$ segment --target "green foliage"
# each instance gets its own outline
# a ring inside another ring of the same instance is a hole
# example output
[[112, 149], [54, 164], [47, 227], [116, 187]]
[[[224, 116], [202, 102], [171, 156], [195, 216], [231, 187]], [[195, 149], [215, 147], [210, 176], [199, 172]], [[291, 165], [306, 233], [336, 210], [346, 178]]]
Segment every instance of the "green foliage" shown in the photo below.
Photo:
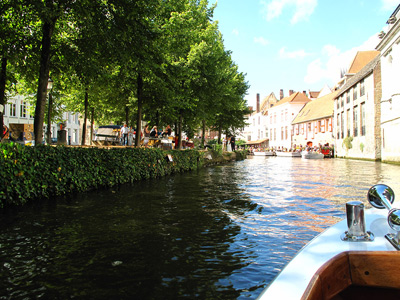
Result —
[[364, 150], [365, 145], [362, 143], [360, 143], [360, 149], [362, 153]]
[[[16, 143], [0, 143], [0, 207], [7, 205], [21, 205], [31, 200], [42, 198], [48, 198], [73, 192], [83, 192], [102, 187], [110, 187], [139, 180], [154, 178], [176, 173], [194, 170], [204, 165], [202, 152], [190, 149], [182, 151], [178, 150], [165, 151], [155, 148], [113, 148], [109, 149], [99, 148], [65, 147], [61, 146], [55, 147], [40, 145], [36, 147], [26, 147]], [[245, 158], [240, 152], [236, 157]]]
[[[161, 177], [170, 174], [197, 169], [200, 155], [198, 151], [193, 150], [177, 151], [179, 150], [164, 151], [159, 149], [141, 148], [114, 148], [110, 149], [67, 147], [51, 147], [42, 145], [35, 147], [25, 147], [15, 143], [5, 143], [0, 145], [0, 207], [11, 204], [16, 205], [24, 204], [29, 200], [39, 198], [48, 198], [52, 196], [75, 192], [82, 192], [101, 187], [109, 187], [138, 180]], [[171, 163], [167, 158], [168, 153], [173, 158]]]
[[346, 137], [343, 141], [342, 145], [348, 150], [352, 148], [352, 145], [353, 137], [349, 136], [347, 137]]

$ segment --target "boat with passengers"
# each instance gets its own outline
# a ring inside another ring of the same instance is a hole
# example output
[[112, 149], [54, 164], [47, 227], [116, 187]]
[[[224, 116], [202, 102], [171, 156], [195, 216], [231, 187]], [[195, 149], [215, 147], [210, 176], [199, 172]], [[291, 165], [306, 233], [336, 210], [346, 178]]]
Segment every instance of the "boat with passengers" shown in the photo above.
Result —
[[257, 298], [263, 300], [288, 299], [292, 300], [301, 299], [315, 300], [324, 299], [328, 300], [363, 299], [400, 299], [400, 284], [399, 275], [400, 253], [396, 251], [400, 250], [400, 209], [393, 208], [394, 193], [391, 188], [383, 184], [378, 184], [371, 187], [367, 194], [367, 199], [373, 208], [365, 210], [362, 201], [350, 201], [346, 203], [346, 219], [329, 228], [311, 241], [293, 258], [266, 289]]

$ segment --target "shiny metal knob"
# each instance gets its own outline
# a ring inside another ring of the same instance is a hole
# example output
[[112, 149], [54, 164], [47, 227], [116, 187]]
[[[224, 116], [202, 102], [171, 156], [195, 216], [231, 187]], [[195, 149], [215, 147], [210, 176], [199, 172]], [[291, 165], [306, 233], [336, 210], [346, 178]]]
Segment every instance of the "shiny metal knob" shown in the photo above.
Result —
[[370, 204], [374, 207], [380, 209], [386, 208], [391, 211], [392, 207], [391, 205], [394, 201], [394, 193], [392, 189], [388, 186], [384, 184], [378, 184], [373, 186], [369, 189], [369, 190], [367, 194], [367, 198]]
[[389, 212], [388, 219], [388, 223], [390, 227], [394, 230], [398, 232], [400, 231], [400, 210], [398, 209], [393, 209]]
[[340, 236], [343, 241], [354, 241], [358, 242], [363, 241], [374, 241], [374, 235], [370, 232], [366, 231], [364, 211], [364, 204], [360, 201], [350, 201], [346, 203], [346, 212], [348, 229], [345, 233]]

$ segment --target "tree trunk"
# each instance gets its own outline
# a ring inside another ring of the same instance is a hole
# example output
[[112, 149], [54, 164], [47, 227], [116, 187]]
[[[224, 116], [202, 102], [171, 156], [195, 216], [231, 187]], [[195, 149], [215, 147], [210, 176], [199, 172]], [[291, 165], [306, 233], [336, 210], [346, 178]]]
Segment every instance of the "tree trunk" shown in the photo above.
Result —
[[89, 144], [92, 145], [92, 141], [94, 136], [94, 108], [92, 108], [91, 117], [91, 135], [90, 139]]
[[206, 121], [204, 120], [202, 120], [202, 134], [201, 145], [203, 149], [205, 146], [205, 141], [206, 125]]
[[182, 147], [182, 124], [183, 116], [183, 112], [181, 109], [179, 114], [178, 129], [178, 142], [177, 149], [181, 149]]
[[143, 95], [143, 80], [141, 75], [139, 72], [137, 80], [137, 89], [138, 105], [137, 118], [136, 131], [135, 142], [135, 146], [138, 147], [140, 146], [141, 136], [141, 127], [142, 115]]
[[218, 144], [221, 144], [222, 130], [222, 126], [220, 123], [218, 130]]
[[48, 77], [49, 79], [50, 62], [51, 40], [54, 30], [56, 19], [45, 22], [43, 26], [43, 33], [41, 45], [41, 52], [40, 65], [38, 85], [36, 101], [35, 113], [34, 120], [34, 125], [35, 145], [41, 144], [43, 140], [43, 131], [44, 115], [46, 103]]
[[129, 107], [127, 106], [125, 106], [125, 122], [129, 128], [130, 123], [129, 120]]
[[[5, 53], [3, 53], [1, 61], [0, 81], [0, 105], [3, 105], [3, 110], [5, 107], [5, 99], [6, 79], [7, 59], [5, 56]], [[4, 113], [0, 112], [0, 141], [3, 137], [3, 127], [4, 123], [3, 118], [3, 114]]]
[[82, 130], [82, 134], [81, 145], [84, 146], [86, 142], [86, 129], [87, 125], [88, 107], [88, 88], [86, 87], [85, 91], [84, 108], [84, 117]]
[[47, 127], [47, 144], [50, 145], [51, 145], [51, 119], [52, 109], [53, 103], [52, 94], [50, 91], [49, 96], [48, 110]]

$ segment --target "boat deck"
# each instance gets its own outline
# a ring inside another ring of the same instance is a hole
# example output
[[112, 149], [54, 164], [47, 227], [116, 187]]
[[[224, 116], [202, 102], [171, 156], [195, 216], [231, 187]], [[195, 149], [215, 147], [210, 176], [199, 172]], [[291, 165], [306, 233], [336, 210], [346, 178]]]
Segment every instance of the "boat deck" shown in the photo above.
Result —
[[344, 232], [348, 230], [346, 219], [331, 227], [315, 238], [302, 249], [288, 264], [268, 287], [262, 293], [258, 298], [263, 300], [286, 299], [296, 300], [301, 299], [314, 275], [325, 263], [337, 255], [344, 252], [351, 251], [398, 251], [384, 238], [385, 234], [394, 232], [389, 226], [387, 222], [388, 210], [380, 210], [373, 208], [365, 211], [366, 229], [374, 234], [375, 238], [374, 242], [350, 242], [342, 241], [340, 237]]

